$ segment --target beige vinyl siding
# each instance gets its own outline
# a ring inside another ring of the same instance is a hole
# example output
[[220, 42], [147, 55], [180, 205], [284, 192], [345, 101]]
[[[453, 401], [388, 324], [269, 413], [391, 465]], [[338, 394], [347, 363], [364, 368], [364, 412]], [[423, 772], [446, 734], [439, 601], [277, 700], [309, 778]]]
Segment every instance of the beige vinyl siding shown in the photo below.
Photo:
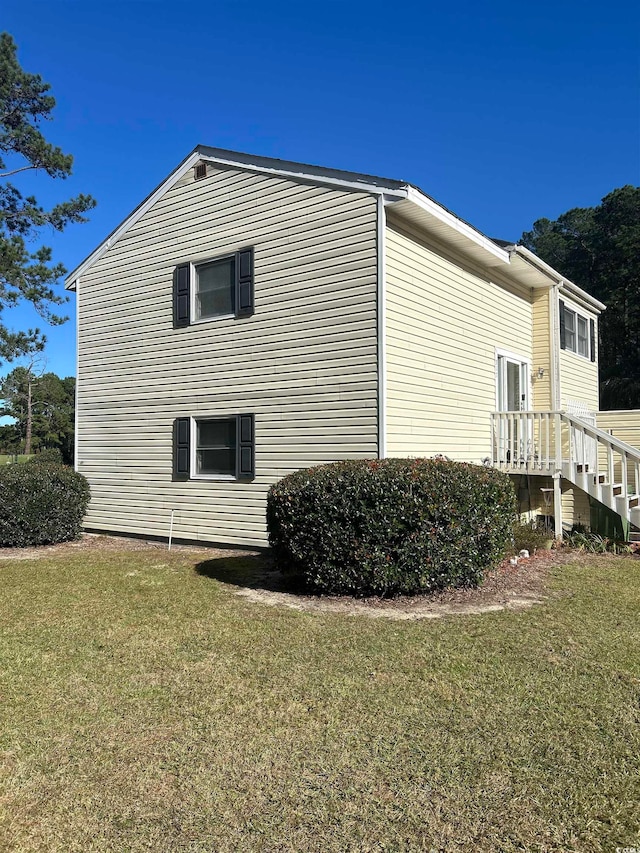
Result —
[[[376, 198], [244, 171], [209, 167], [208, 178], [194, 183], [191, 169], [82, 277], [79, 289], [79, 470], [88, 477], [93, 495], [85, 525], [94, 529], [167, 536], [171, 510], [175, 510], [174, 537], [249, 545], [266, 545], [265, 500], [269, 485], [297, 468], [345, 458], [377, 456]], [[172, 482], [172, 427], [175, 417], [233, 415], [248, 412], [256, 414], [256, 478], [251, 482], [200, 480]], [[172, 281], [174, 266], [229, 254], [248, 246], [255, 247], [255, 314], [250, 318], [209, 320], [176, 330], [172, 325]]]
[[[551, 505], [546, 507], [542, 489], [553, 489], [554, 483], [552, 477], [517, 475], [512, 475], [512, 480], [517, 490], [522, 523], [536, 522], [539, 516], [554, 515], [553, 498], [553, 492], [551, 492]], [[579, 523], [589, 528], [590, 522], [590, 502], [589, 495], [566, 479], [562, 479], [561, 483], [562, 505], [562, 519], [565, 529]]]
[[501, 286], [428, 242], [417, 233], [402, 226], [390, 217], [386, 231], [386, 404], [387, 456], [410, 456], [444, 454], [455, 459], [479, 463], [490, 454], [490, 413], [496, 409], [496, 346], [531, 360], [532, 354], [532, 309], [528, 291]]
[[563, 479], [562, 484], [562, 501], [563, 523], [566, 526], [571, 526], [579, 524], [589, 528], [591, 515], [589, 495], [578, 487]]
[[640, 448], [640, 409], [635, 410], [623, 410], [598, 412], [597, 417], [597, 427], [611, 433], [616, 438], [635, 447]]
[[[542, 289], [533, 291], [532, 304], [533, 338], [532, 349], [533, 356], [532, 369], [532, 408], [539, 410], [548, 410], [552, 408], [551, 381], [552, 362], [551, 357], [551, 342], [549, 304], [549, 290]], [[545, 374], [539, 378], [537, 374], [541, 367]]]
[[578, 306], [569, 299], [562, 297], [566, 307], [578, 312], [582, 315], [594, 320], [596, 324], [596, 361], [594, 362], [576, 353], [565, 350], [560, 350], [560, 385], [561, 407], [565, 409], [570, 408], [570, 401], [585, 404], [590, 411], [596, 412], [599, 406], [598, 370], [597, 353], [597, 316]]

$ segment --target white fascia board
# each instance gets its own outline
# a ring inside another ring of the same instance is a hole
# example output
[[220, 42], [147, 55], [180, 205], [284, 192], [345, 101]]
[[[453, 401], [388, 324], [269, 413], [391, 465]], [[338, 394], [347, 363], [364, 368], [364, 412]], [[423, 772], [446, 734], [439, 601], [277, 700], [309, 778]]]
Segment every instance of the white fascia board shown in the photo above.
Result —
[[563, 279], [560, 283], [560, 289], [568, 294], [569, 297], [579, 302], [592, 311], [599, 314], [606, 309], [606, 305], [601, 302], [570, 281]]
[[114, 245], [121, 236], [125, 233], [191, 168], [202, 159], [197, 149], [196, 149], [133, 211], [83, 262], [68, 275], [65, 281], [65, 289], [74, 290], [76, 280], [82, 275], [110, 248]]
[[538, 270], [568, 294], [579, 300], [592, 310], [594, 310], [598, 313], [605, 310], [607, 306], [595, 298], [566, 278], [532, 252], [525, 247], [515, 243], [513, 246], [508, 247], [509, 254], [515, 254], [521, 257]]
[[449, 211], [412, 186], [408, 186], [407, 198], [423, 210], [442, 222], [487, 251], [497, 259], [507, 265], [509, 264], [509, 253], [495, 243], [472, 226], [457, 217]]
[[320, 185], [333, 186], [342, 189], [354, 190], [377, 195], [383, 194], [396, 199], [407, 198], [406, 186], [395, 187], [390, 180], [386, 186], [382, 178], [378, 184], [362, 179], [355, 179], [344, 177], [340, 177], [338, 171], [324, 170], [317, 168], [312, 171], [306, 170], [303, 164], [295, 164], [282, 161], [283, 165], [268, 165], [257, 158], [253, 161], [245, 157], [237, 158], [230, 156], [215, 155], [207, 154], [206, 149], [200, 153], [200, 161], [231, 168], [308, 182]]

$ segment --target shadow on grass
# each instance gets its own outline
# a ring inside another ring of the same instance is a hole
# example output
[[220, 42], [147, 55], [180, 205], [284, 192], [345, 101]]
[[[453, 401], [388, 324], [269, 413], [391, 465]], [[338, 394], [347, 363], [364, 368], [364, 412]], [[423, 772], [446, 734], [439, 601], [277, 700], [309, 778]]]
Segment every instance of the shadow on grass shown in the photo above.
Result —
[[217, 580], [223, 583], [239, 587], [253, 589], [262, 589], [275, 592], [286, 592], [296, 594], [309, 594], [302, 583], [284, 575], [274, 566], [270, 556], [266, 554], [255, 555], [223, 557], [202, 561], [195, 566], [195, 570], [199, 575]]

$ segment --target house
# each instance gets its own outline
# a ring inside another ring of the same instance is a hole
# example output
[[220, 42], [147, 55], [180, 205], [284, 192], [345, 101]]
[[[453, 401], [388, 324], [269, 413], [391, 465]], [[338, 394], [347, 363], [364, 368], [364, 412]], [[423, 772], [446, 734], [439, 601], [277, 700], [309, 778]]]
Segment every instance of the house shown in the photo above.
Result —
[[598, 317], [604, 306], [521, 246], [495, 242], [406, 182], [198, 146], [146, 200], [69, 276], [66, 287], [76, 292], [78, 326], [77, 467], [90, 481], [92, 498], [86, 522], [87, 529], [167, 537], [173, 512], [175, 538], [252, 546], [266, 544], [265, 501], [269, 485], [295, 469], [340, 459], [444, 454], [453, 459], [496, 465], [515, 477], [523, 513], [553, 516], [557, 534], [568, 524], [589, 522], [593, 501], [637, 524], [640, 452], [598, 428]]

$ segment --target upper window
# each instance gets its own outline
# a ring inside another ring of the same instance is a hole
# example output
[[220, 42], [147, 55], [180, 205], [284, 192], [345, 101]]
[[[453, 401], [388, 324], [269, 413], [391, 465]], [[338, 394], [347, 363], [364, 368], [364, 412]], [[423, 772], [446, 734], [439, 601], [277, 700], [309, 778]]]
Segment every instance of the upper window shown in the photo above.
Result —
[[203, 319], [220, 316], [235, 315], [235, 256], [194, 266], [194, 313], [195, 319]]
[[568, 307], [564, 302], [560, 301], [560, 326], [561, 348], [577, 354], [594, 362], [596, 353], [595, 336], [595, 321]]
[[174, 270], [173, 301], [174, 327], [184, 327], [196, 322], [226, 317], [246, 317], [254, 314], [254, 272], [253, 249], [247, 248], [230, 255], [208, 259], [202, 262], [180, 264]]

